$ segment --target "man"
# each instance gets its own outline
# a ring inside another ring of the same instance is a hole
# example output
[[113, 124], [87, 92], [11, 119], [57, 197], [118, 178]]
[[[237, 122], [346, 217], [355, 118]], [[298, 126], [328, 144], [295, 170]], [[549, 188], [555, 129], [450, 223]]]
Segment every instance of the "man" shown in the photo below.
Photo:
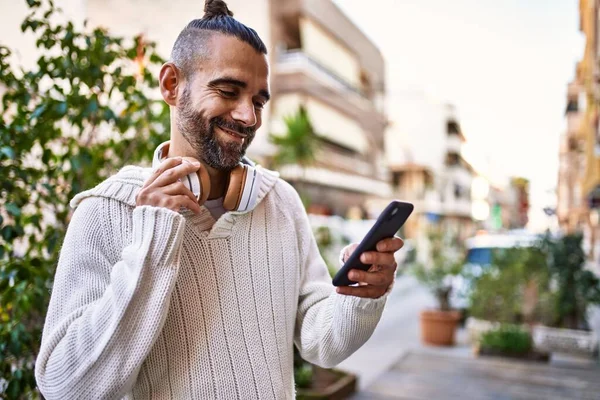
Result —
[[[261, 110], [269, 99], [266, 49], [256, 32], [233, 19], [224, 2], [207, 0], [204, 18], [192, 21], [177, 38], [170, 61], [160, 70], [160, 87], [163, 98], [171, 106], [171, 135], [166, 157], [152, 169], [127, 167], [95, 188], [77, 195], [71, 203], [75, 209], [61, 252], [36, 369], [38, 386], [47, 399], [127, 398], [132, 399], [294, 399], [293, 346], [297, 346], [303, 358], [320, 366], [331, 367], [348, 357], [370, 337], [380, 317], [393, 280], [395, 265], [393, 254], [403, 245], [398, 237], [379, 242], [377, 252], [363, 253], [363, 262], [374, 265], [369, 272], [353, 270], [349, 277], [362, 285], [334, 289], [311, 232], [309, 222], [296, 192], [273, 172], [257, 167], [262, 176], [252, 210], [228, 211], [225, 202], [233, 168], [238, 167], [261, 122]], [[210, 181], [208, 201], [200, 205], [195, 194], [181, 182], [204, 168]]]

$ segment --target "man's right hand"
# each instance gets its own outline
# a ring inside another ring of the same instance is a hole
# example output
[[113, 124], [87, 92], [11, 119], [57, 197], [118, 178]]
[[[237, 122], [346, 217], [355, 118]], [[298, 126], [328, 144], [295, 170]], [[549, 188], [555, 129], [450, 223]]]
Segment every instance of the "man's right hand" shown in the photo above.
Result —
[[200, 213], [200, 207], [197, 200], [192, 192], [182, 183], [180, 179], [199, 170], [201, 163], [184, 160], [180, 157], [168, 158], [157, 167], [146, 181], [137, 196], [136, 201], [137, 206], [147, 205], [159, 207], [164, 207], [177, 212], [183, 207], [187, 208], [197, 214]]

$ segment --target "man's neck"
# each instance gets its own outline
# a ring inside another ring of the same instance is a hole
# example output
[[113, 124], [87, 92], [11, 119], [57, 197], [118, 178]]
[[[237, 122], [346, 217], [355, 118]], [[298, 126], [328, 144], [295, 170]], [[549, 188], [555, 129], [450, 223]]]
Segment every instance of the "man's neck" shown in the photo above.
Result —
[[202, 168], [206, 169], [209, 175], [211, 184], [211, 188], [208, 199], [210, 200], [218, 198], [223, 197], [225, 193], [226, 186], [228, 179], [228, 175], [225, 171], [217, 170], [209, 166], [202, 164]]

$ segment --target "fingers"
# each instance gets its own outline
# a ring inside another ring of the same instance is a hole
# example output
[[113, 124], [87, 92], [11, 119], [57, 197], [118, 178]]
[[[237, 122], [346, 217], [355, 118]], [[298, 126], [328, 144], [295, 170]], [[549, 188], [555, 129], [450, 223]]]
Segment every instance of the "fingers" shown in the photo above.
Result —
[[368, 285], [366, 286], [343, 286], [337, 288], [337, 293], [344, 295], [348, 295], [353, 296], [365, 298], [371, 298], [373, 299], [378, 298], [384, 295], [388, 287], [372, 286]]
[[384, 252], [386, 253], [378, 252], [365, 252], [361, 254], [360, 260], [363, 264], [372, 265], [391, 265], [395, 263], [394, 253]]
[[356, 269], [349, 271], [348, 276], [349, 279], [355, 282], [365, 283], [369, 285], [378, 286], [383, 286], [387, 287], [393, 280], [393, 274], [396, 266], [380, 266], [381, 269], [376, 271], [364, 271]]
[[[201, 167], [199, 162], [194, 163], [180, 160], [174, 164], [176, 165], [169, 164], [163, 170], [162, 165], [156, 170], [163, 172], [159, 172], [159, 174], [149, 186], [152, 187], [163, 187], [178, 181], [182, 178], [189, 174], [194, 173]], [[163, 164], [167, 163], [171, 159], [167, 159]]]
[[193, 208], [187, 207], [189, 209], [194, 212], [199, 213], [200, 211], [200, 207], [198, 203], [198, 199], [196, 197], [181, 181], [177, 181], [163, 188], [162, 189], [163, 193], [169, 195], [183, 195], [188, 197], [193, 202], [194, 206]]
[[178, 212], [184, 207], [197, 214], [201, 212], [200, 206], [194, 194], [179, 180], [189, 174], [194, 173], [200, 168], [200, 163], [184, 160], [180, 157], [175, 157], [164, 160], [152, 173], [136, 196], [136, 206], [148, 205], [162, 207]]
[[200, 207], [196, 201], [189, 198], [189, 196], [183, 195], [177, 195], [173, 196], [165, 196], [161, 198], [158, 205], [172, 210], [178, 212], [179, 212], [182, 207], [184, 207], [196, 213], [200, 213]]
[[192, 200], [197, 201], [196, 197], [191, 190], [184, 185], [181, 181], [177, 181], [163, 188], [163, 193], [173, 195], [182, 194], [180, 195], [185, 195], [191, 198]]
[[396, 236], [384, 239], [378, 242], [376, 247], [378, 252], [395, 252], [402, 248], [404, 243], [402, 239]]
[[181, 164], [183, 161], [181, 157], [171, 157], [173, 158], [168, 158], [161, 162], [158, 167], [154, 169], [150, 177], [146, 180], [145, 185], [146, 187], [151, 185], [163, 172], [169, 169]]

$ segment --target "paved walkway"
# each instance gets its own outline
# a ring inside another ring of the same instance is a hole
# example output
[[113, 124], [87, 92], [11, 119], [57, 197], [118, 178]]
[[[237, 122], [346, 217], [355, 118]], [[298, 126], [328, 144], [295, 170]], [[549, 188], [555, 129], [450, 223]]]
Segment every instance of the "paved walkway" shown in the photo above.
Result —
[[408, 353], [389, 370], [378, 378], [367, 388], [352, 398], [353, 400], [444, 399], [475, 399], [479, 400], [520, 399], [591, 399], [600, 400], [600, 368], [596, 365], [574, 365], [570, 366], [531, 362], [524, 362], [492, 357], [467, 357], [442, 351], [430, 350], [415, 350]]

